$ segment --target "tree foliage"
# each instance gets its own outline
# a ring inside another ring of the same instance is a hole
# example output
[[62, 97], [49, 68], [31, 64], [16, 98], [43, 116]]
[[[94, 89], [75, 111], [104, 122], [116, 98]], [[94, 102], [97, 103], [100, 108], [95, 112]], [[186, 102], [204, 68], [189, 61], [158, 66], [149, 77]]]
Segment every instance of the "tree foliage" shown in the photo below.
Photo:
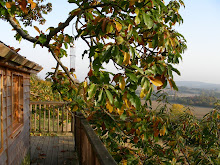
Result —
[[30, 100], [33, 101], [61, 101], [61, 97], [58, 91], [53, 90], [52, 87], [52, 82], [49, 80], [44, 80], [40, 79], [37, 75], [33, 74], [32, 73], [30, 80], [30, 86], [31, 90], [30, 93]]
[[[172, 88], [177, 90], [173, 77], [173, 72], [180, 73], [174, 66], [182, 59], [181, 55], [186, 48], [186, 42], [183, 36], [174, 29], [175, 24], [180, 24], [184, 21], [179, 13], [180, 7], [185, 5], [182, 0], [173, 0], [166, 3], [162, 0], [92, 0], [88, 1], [82, 0], [69, 0], [70, 3], [74, 3], [76, 8], [72, 10], [66, 20], [55, 27], [50, 27], [47, 32], [43, 32], [36, 26], [32, 27], [38, 31], [39, 35], [34, 37], [29, 35], [24, 29], [21, 23], [25, 26], [31, 26], [32, 21], [44, 22], [43, 15], [51, 11], [51, 3], [46, 4], [41, 0], [0, 0], [0, 6], [1, 14], [0, 18], [9, 22], [17, 33], [15, 38], [18, 40], [25, 39], [48, 49], [57, 62], [55, 72], [51, 74], [54, 82], [53, 88], [59, 91], [65, 101], [70, 101], [74, 110], [81, 110], [94, 127], [96, 131], [114, 157], [116, 161], [122, 164], [190, 164], [193, 162], [214, 164], [219, 162], [218, 148], [219, 111], [214, 111], [205, 118], [201, 124], [192, 116], [187, 113], [179, 116], [179, 119], [175, 122], [171, 121], [168, 112], [165, 113], [165, 106], [158, 111], [150, 110], [151, 94], [155, 86], [159, 89], [163, 89], [169, 83]], [[76, 83], [67, 68], [61, 63], [60, 59], [67, 55], [66, 51], [68, 47], [72, 45], [72, 40], [79, 38], [83, 39], [88, 46], [88, 50], [85, 50], [82, 56], [89, 54], [90, 63], [88, 75], [83, 83]], [[75, 27], [77, 34], [74, 38], [69, 35], [64, 33], [64, 30], [75, 17]], [[103, 64], [109, 64], [111, 61], [119, 72], [106, 71]], [[135, 93], [138, 86], [141, 86], [140, 96]], [[64, 71], [64, 73], [58, 70], [60, 65]], [[140, 104], [143, 98], [145, 99], [145, 104]], [[209, 137], [207, 131], [211, 134]]]

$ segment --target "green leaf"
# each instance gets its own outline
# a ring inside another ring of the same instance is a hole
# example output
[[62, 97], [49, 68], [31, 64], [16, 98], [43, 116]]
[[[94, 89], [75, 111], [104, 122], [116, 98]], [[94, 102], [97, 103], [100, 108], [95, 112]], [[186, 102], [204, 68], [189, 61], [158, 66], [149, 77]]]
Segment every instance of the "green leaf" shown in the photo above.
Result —
[[96, 84], [91, 84], [89, 89], [88, 92], [89, 99], [91, 99], [95, 94], [97, 88]]
[[175, 68], [171, 68], [171, 70], [172, 70], [178, 74], [180, 77], [181, 73], [179, 72], [180, 71]]
[[114, 47], [109, 47], [111, 48], [108, 48], [105, 52], [102, 60], [106, 62], [107, 63], [108, 63], [110, 58], [111, 58], [112, 53], [111, 52], [113, 48]]
[[113, 97], [110, 91], [106, 89], [105, 91], [109, 100], [110, 103], [113, 104]]
[[126, 73], [126, 74], [132, 81], [137, 82], [138, 82], [138, 79], [136, 75], [132, 73]]
[[140, 24], [140, 19], [137, 15], [135, 18], [135, 23], [136, 25]]
[[102, 102], [101, 101], [103, 97], [103, 89], [101, 89], [101, 90], [98, 97], [98, 102]]
[[117, 108], [121, 108], [122, 104], [123, 103], [119, 101], [121, 100], [119, 97], [115, 97], [114, 100], [114, 106]]
[[155, 35], [152, 40], [152, 44], [153, 48], [156, 48], [158, 45], [158, 35]]
[[123, 43], [124, 41], [123, 37], [119, 36], [116, 38], [116, 40], [119, 45]]
[[47, 40], [47, 39], [45, 35], [41, 34], [40, 35], [38, 39], [40, 43], [41, 42], [43, 45]]
[[135, 58], [135, 49], [131, 46], [130, 45], [130, 50], [132, 58], [133, 61]]
[[177, 87], [175, 82], [171, 79], [170, 82], [171, 80], [172, 85], [174, 90], [178, 91], [178, 87]]
[[118, 56], [119, 54], [119, 50], [118, 46], [114, 46], [111, 53], [112, 53], [113, 56]]
[[147, 29], [151, 29], [153, 27], [154, 23], [150, 16], [151, 15], [147, 15], [149, 14], [143, 12], [143, 17], [145, 25], [149, 28]]
[[140, 109], [141, 103], [140, 99], [136, 94], [132, 92], [133, 93], [128, 93], [127, 96], [128, 100], [130, 101], [132, 105], [135, 105], [133, 106], [137, 109]]
[[153, 90], [153, 84], [151, 84], [151, 85], [145, 99], [148, 100], [149, 100]]
[[65, 49], [68, 49], [68, 46], [66, 42], [64, 42]]
[[142, 69], [135, 65], [132, 65], [131, 67], [137, 70], [142, 74], [144, 74], [144, 71]]
[[126, 118], [126, 114], [123, 113], [120, 117], [121, 120], [125, 121], [127, 117]]

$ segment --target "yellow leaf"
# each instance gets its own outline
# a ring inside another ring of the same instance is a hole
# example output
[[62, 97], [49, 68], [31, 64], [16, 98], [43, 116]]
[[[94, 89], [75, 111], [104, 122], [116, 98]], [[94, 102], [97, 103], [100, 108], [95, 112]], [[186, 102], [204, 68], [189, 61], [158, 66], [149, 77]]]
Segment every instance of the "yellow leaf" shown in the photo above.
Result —
[[134, 119], [134, 122], [140, 122], [141, 120], [141, 118], [138, 118]]
[[144, 134], [142, 134], [141, 137], [142, 140], [144, 140]]
[[38, 31], [39, 35], [41, 33], [38, 27], [36, 26], [34, 26], [35, 30]]
[[124, 107], [122, 105], [121, 109], [117, 108], [117, 111], [120, 116], [124, 113]]
[[127, 160], [123, 159], [122, 161], [122, 165], [127, 165]]
[[129, 103], [128, 105], [128, 100], [126, 99], [124, 99], [125, 104], [127, 108], [130, 108]]
[[32, 10], [35, 9], [37, 4], [34, 2], [31, 3], [31, 8]]
[[166, 128], [163, 124], [163, 126], [159, 133], [160, 133], [160, 136], [164, 136], [166, 132]]
[[108, 23], [106, 27], [106, 32], [108, 33], [112, 33], [113, 29], [113, 27], [111, 23]]
[[73, 109], [74, 112], [78, 110], [78, 106], [76, 104]]
[[120, 81], [119, 79], [119, 86], [121, 90], [124, 90], [125, 88], [125, 82], [124, 77], [121, 77]]
[[144, 98], [146, 94], [145, 93], [143, 88], [140, 93], [140, 98]]
[[169, 39], [171, 43], [172, 47], [175, 47], [175, 44], [174, 39], [170, 38]]
[[115, 21], [117, 31], [120, 32], [122, 28], [122, 24], [118, 22]]
[[87, 86], [87, 81], [84, 81], [83, 83], [83, 87], [86, 89], [88, 85]]
[[65, 101], [69, 101], [67, 97], [64, 97], [63, 100]]
[[9, 10], [11, 7], [11, 6], [10, 2], [6, 2], [6, 6]]
[[156, 78], [152, 78], [154, 79], [150, 79], [152, 83], [156, 86], [162, 86], [163, 84], [163, 83], [160, 79]]
[[72, 17], [73, 16], [78, 15], [81, 11], [81, 9], [79, 8], [76, 9], [71, 12]]
[[106, 106], [106, 107], [109, 111], [111, 114], [113, 112], [113, 108], [110, 103], [111, 102], [107, 101]]
[[135, 18], [135, 23], [136, 25], [140, 24], [141, 21], [139, 17], [137, 15]]
[[153, 48], [152, 43], [153, 42], [148, 41], [150, 42], [146, 42], [148, 43], [148, 47], [151, 48]]
[[139, 15], [139, 9], [137, 7], [135, 10], [136, 15]]
[[123, 63], [126, 65], [128, 65], [130, 60], [130, 54], [126, 52], [124, 54], [124, 58]]
[[77, 78], [76, 74], [73, 74], [75, 79], [77, 79]]

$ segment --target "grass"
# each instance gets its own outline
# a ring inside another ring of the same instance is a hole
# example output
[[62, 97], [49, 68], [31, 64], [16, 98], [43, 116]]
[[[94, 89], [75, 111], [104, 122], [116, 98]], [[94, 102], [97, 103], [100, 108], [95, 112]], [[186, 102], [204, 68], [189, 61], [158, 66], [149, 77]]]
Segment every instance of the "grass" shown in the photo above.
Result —
[[27, 153], [27, 154], [24, 158], [21, 164], [22, 165], [30, 165], [30, 153]]

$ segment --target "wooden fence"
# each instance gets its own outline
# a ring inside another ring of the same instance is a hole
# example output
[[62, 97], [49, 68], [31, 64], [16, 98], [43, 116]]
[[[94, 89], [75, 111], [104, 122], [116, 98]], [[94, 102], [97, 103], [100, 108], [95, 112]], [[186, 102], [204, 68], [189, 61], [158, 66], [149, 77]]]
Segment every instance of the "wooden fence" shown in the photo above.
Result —
[[76, 113], [75, 116], [75, 140], [77, 151], [79, 156], [79, 160], [80, 164], [85, 165], [115, 165], [117, 164], [113, 158], [109, 153], [101, 141], [95, 133], [92, 128], [88, 122], [81, 113]]
[[70, 132], [74, 133], [75, 145], [78, 154], [79, 160], [80, 165], [115, 165], [117, 164], [105, 147], [88, 122], [81, 113], [72, 113], [70, 109], [66, 103], [62, 102], [30, 102], [31, 120], [31, 132]]
[[70, 109], [66, 103], [62, 102], [41, 102], [35, 101], [37, 102], [32, 102], [30, 103], [31, 123], [31, 131], [32, 133], [37, 132], [63, 132], [61, 133], [73, 132], [74, 128], [73, 123], [74, 125], [74, 116], [70, 110]]

